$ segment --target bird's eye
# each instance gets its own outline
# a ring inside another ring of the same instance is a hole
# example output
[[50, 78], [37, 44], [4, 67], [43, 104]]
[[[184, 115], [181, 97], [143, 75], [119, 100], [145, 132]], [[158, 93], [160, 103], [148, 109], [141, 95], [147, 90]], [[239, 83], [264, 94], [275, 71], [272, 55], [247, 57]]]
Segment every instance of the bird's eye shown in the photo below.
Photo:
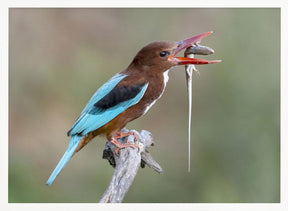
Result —
[[160, 53], [160, 57], [166, 57], [164, 56], [169, 55], [169, 52], [165, 51], [161, 51]]

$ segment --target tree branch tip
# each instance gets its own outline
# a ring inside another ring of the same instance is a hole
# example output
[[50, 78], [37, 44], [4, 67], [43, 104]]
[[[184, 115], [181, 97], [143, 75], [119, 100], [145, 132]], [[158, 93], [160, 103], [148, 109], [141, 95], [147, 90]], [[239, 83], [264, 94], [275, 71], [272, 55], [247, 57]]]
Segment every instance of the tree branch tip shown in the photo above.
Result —
[[[138, 148], [139, 149], [128, 147], [119, 150], [119, 154], [115, 154], [116, 146], [108, 140], [106, 143], [105, 148], [103, 152], [103, 159], [107, 159], [110, 165], [115, 168], [114, 173], [106, 190], [101, 198], [100, 203], [117, 203], [122, 202], [125, 196], [137, 173], [140, 166], [144, 168], [146, 164], [157, 172], [162, 175], [163, 171], [161, 167], [153, 158], [147, 149], [149, 147], [154, 145], [153, 136], [149, 131], [143, 130], [139, 133], [138, 131], [134, 130], [129, 130], [138, 136], [138, 140], [135, 140], [135, 138], [132, 134], [127, 137], [119, 138], [117, 141], [121, 143], [128, 143], [137, 144]], [[121, 132], [130, 132], [125, 127]]]

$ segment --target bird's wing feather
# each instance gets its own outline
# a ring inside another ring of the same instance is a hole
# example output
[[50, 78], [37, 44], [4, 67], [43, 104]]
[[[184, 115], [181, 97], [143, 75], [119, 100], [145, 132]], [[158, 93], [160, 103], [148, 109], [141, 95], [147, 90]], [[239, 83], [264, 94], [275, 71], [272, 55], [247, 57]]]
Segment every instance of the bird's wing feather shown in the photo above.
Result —
[[[99, 89], [93, 96], [84, 109], [80, 116], [74, 124], [71, 129], [68, 133], [69, 136], [79, 134], [84, 135], [84, 136], [106, 124], [128, 108], [138, 103], [143, 96], [147, 88], [148, 83], [136, 84], [132, 86], [116, 86], [124, 77], [116, 83], [112, 80], [114, 84], [113, 88], [111, 89], [112, 86], [107, 83], [111, 83], [111, 80], [110, 80]], [[110, 88], [109, 92], [102, 87], [106, 87]], [[101, 91], [105, 92], [104, 95]]]
[[111, 91], [120, 81], [126, 77], [128, 75], [120, 74], [119, 73], [115, 75], [104, 84], [96, 91], [87, 104], [83, 110], [81, 114], [85, 113], [90, 109], [94, 106], [93, 105], [101, 99]]

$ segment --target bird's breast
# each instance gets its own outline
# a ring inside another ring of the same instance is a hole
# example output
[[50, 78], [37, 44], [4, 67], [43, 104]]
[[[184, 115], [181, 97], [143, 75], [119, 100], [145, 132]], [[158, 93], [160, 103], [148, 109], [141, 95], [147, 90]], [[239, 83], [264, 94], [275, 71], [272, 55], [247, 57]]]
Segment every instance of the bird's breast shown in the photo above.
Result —
[[[132, 74], [128, 75], [124, 80], [123, 78], [123, 83], [124, 85], [124, 81], [128, 86], [132, 80], [135, 85], [135, 83], [139, 83], [145, 81], [145, 83], [148, 83], [148, 86], [145, 92], [145, 93], [138, 103], [134, 105], [127, 109], [119, 115], [116, 119], [119, 119], [119, 122], [123, 123], [124, 127], [126, 123], [138, 118], [146, 113], [155, 103], [162, 95], [165, 89], [167, 83], [169, 79], [168, 75], [169, 69], [164, 72], [160, 72], [152, 70], [147, 70], [149, 71], [143, 71], [140, 73], [138, 73], [142, 75], [134, 74]], [[127, 74], [127, 70], [123, 72], [123, 74]]]
[[143, 99], [144, 101], [146, 97], [147, 98], [147, 102], [146, 103], [145, 108], [143, 111], [143, 115], [147, 113], [148, 111], [156, 102], [162, 95], [163, 94], [166, 87], [166, 85], [169, 79], [169, 74], [168, 76], [169, 70], [168, 70], [164, 72], [162, 78], [161, 76], [161, 80], [153, 81], [149, 82], [150, 88], [148, 85], [147, 96], [144, 95]]

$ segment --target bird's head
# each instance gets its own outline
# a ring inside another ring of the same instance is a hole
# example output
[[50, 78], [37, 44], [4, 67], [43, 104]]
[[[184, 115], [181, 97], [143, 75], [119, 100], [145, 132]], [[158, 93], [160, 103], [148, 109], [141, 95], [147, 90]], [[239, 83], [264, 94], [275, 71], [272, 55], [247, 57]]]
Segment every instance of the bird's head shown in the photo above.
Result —
[[138, 66], [142, 66], [144, 68], [151, 68], [155, 70], [163, 72], [169, 69], [174, 66], [179, 65], [195, 64], [193, 65], [217, 63], [221, 61], [219, 60], [209, 61], [207, 60], [191, 58], [181, 57], [176, 57], [176, 54], [182, 50], [200, 41], [204, 37], [212, 33], [213, 32], [208, 32], [177, 42], [154, 42], [147, 45], [140, 50], [135, 57], [132, 63], [133, 64]]

